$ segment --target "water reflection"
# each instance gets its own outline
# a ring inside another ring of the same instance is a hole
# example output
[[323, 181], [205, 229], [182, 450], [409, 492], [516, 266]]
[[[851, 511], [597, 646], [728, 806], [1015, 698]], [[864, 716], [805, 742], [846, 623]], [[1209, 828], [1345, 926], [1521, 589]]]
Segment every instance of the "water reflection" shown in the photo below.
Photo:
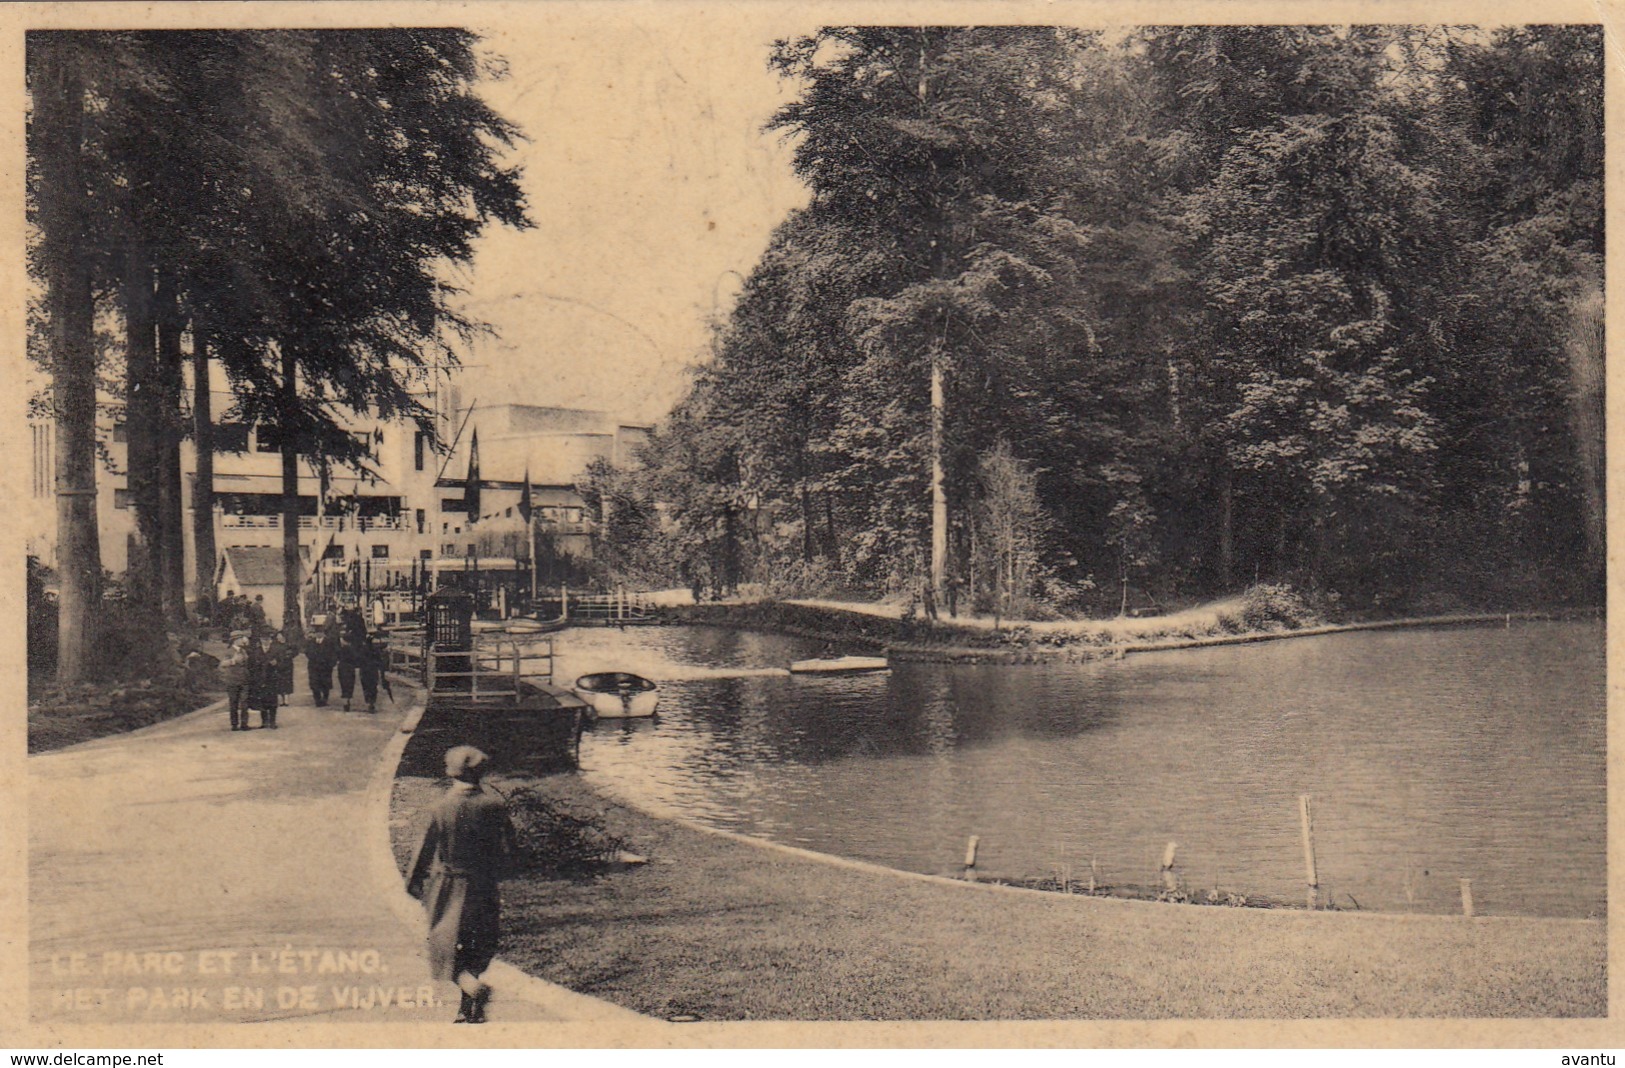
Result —
[[615, 666], [662, 679], [661, 718], [655, 723], [598, 725], [583, 744], [583, 766], [612, 789], [733, 829], [918, 871], [957, 871], [968, 835], [979, 835], [984, 869], [1013, 876], [1088, 871], [1092, 857], [1106, 882], [1152, 883], [1167, 840], [1179, 841], [1180, 871], [1189, 884], [1298, 901], [1303, 893], [1296, 797], [1313, 794], [1322, 887], [1341, 907], [1451, 911], [1458, 907], [1459, 878], [1471, 878], [1480, 912], [1586, 916], [1603, 911], [1605, 821], [1603, 633], [1595, 624], [1539, 624], [1512, 628], [1348, 634], [1251, 646], [1142, 655], [1121, 662], [1035, 666], [898, 664], [890, 674], [817, 678], [760, 675], [822, 650], [820, 642], [715, 628], [569, 631], [559, 640], [561, 677]]

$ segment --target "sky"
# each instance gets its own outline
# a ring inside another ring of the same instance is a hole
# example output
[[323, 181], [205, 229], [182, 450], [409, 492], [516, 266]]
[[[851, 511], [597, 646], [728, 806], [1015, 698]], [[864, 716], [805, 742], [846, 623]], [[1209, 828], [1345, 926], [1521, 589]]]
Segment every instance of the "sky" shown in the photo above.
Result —
[[790, 170], [790, 146], [763, 125], [793, 91], [766, 66], [773, 39], [812, 28], [765, 21], [734, 8], [729, 19], [651, 20], [644, 8], [534, 6], [519, 20], [471, 26], [509, 69], [505, 79], [483, 83], [483, 96], [527, 136], [510, 159], [522, 165], [534, 229], [518, 232], [496, 225], [482, 237], [470, 273], [461, 279], [467, 310], [496, 328], [497, 338], [474, 343], [461, 376], [464, 403], [516, 402], [606, 409], [630, 420], [655, 421], [681, 396], [689, 366], [709, 348], [708, 320], [726, 312], [778, 223], [807, 196]]

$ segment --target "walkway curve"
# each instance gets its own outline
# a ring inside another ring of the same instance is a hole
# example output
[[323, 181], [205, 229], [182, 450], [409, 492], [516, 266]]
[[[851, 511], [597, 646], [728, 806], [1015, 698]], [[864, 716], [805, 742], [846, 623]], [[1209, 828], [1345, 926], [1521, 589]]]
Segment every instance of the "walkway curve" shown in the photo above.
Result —
[[[379, 897], [402, 923], [414, 930], [422, 930], [423, 905], [407, 894], [393, 851], [390, 832], [391, 804], [398, 765], [408, 740], [425, 711], [421, 702], [415, 702], [380, 757], [367, 793], [368, 822], [375, 828], [369, 843], [369, 864]], [[498, 958], [491, 965], [486, 975], [500, 997], [524, 1001], [545, 1011], [552, 1020], [664, 1023], [616, 1005], [534, 977]]]
[[[30, 1017], [43, 1026], [284, 1021], [450, 1024], [452, 987], [429, 982], [420, 913], [402, 890], [387, 853], [388, 789], [405, 736], [399, 728], [417, 715], [417, 691], [400, 687], [401, 704], [374, 715], [313, 706], [304, 692], [279, 713], [279, 730], [230, 731], [222, 702], [140, 730], [28, 757]], [[492, 1022], [625, 1020], [632, 1013], [498, 966], [493, 972]]]

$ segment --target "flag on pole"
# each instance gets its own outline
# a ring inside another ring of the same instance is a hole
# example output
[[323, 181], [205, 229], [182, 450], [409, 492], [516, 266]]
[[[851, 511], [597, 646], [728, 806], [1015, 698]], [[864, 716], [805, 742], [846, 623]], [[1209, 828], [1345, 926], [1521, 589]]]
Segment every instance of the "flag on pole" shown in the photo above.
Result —
[[472, 526], [479, 520], [481, 512], [481, 486], [477, 432], [476, 428], [471, 437], [470, 448], [464, 498], [468, 525]]

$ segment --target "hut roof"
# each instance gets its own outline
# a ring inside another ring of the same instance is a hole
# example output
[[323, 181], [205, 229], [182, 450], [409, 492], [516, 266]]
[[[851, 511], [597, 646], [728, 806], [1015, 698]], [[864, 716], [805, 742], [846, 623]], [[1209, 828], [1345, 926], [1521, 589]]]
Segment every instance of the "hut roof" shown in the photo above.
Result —
[[[282, 581], [282, 548], [270, 546], [237, 546], [224, 549], [223, 553], [239, 585], [248, 586], [281, 585]], [[301, 545], [300, 581], [303, 582], [306, 570], [303, 562], [308, 556], [308, 550]]]

